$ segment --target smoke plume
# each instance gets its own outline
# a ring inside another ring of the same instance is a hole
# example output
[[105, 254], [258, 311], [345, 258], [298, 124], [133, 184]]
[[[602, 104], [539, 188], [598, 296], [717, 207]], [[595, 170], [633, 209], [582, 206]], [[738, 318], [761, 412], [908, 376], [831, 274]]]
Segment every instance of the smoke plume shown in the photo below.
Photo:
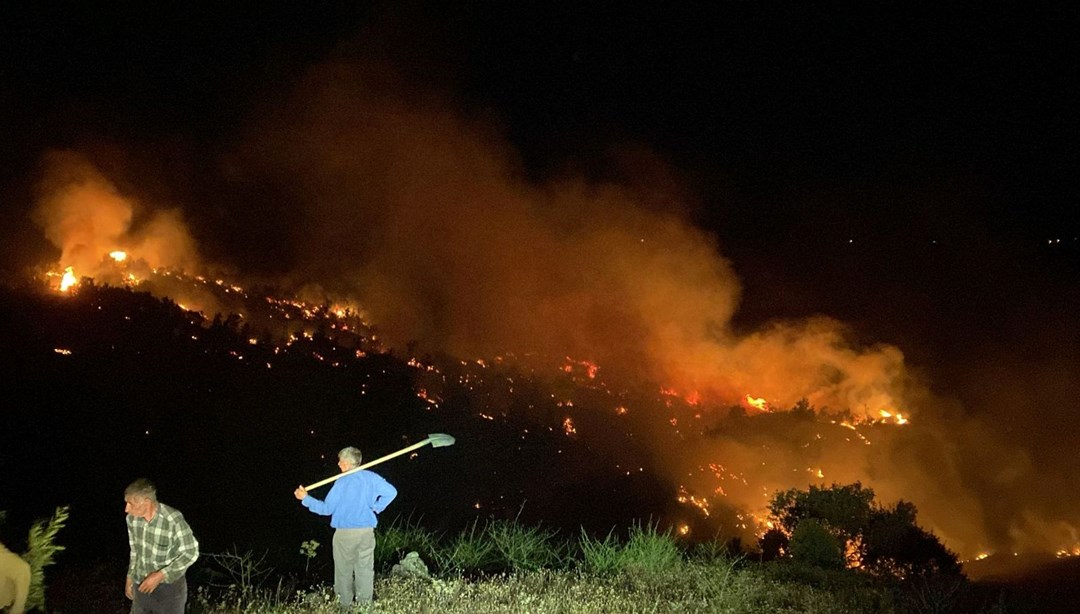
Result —
[[108, 253], [124, 251], [128, 257], [154, 268], [194, 269], [198, 265], [197, 249], [179, 210], [174, 208], [151, 209], [132, 196], [123, 194], [87, 157], [75, 151], [56, 151], [45, 154], [42, 165], [42, 177], [38, 185], [36, 205], [30, 216], [42, 228], [46, 238], [60, 250], [60, 265], [73, 267], [77, 275], [99, 278], [107, 277], [115, 271], [108, 264]]
[[[529, 178], [518, 156], [494, 121], [459, 110], [445, 95], [409, 84], [378, 62], [330, 62], [312, 69], [290, 93], [268, 104], [221, 165], [233, 192], [275, 195], [285, 215], [261, 219], [249, 231], [282, 238], [289, 246], [267, 245], [260, 255], [294, 290], [319, 291], [360, 304], [389, 345], [477, 358], [506, 354], [569, 357], [594, 362], [611, 381], [650, 382], [717, 414], [751, 396], [783, 410], [806, 398], [814, 407], [862, 421], [900, 414], [911, 423], [882, 425], [861, 440], [839, 423], [826, 433], [815, 421], [795, 429], [786, 423], [748, 435], [719, 432], [673, 446], [657, 433], [653, 452], [672, 480], [710, 495], [715, 482], [692, 476], [704, 466], [720, 464], [729, 475], [747, 477], [753, 488], [729, 488], [727, 504], [760, 511], [773, 491], [814, 482], [865, 482], [887, 503], [902, 498], [916, 502], [924, 522], [964, 556], [992, 547], [1056, 545], [1076, 532], [1068, 523], [1043, 521], [1046, 510], [1017, 507], [1014, 502], [1039, 493], [1030, 459], [954, 406], [932, 395], [907, 367], [899, 347], [856, 345], [844, 324], [826, 316], [775, 322], [748, 333], [736, 333], [731, 322], [740, 304], [740, 281], [713, 236], [684, 219], [686, 193], [659, 158], [638, 147], [614, 159], [622, 182], [594, 180], [570, 170], [542, 181]], [[155, 267], [198, 268], [196, 247], [178, 210], [152, 208], [122, 193], [87, 160], [72, 152], [49, 154], [34, 217], [61, 252], [61, 262], [92, 275], [107, 252], [120, 248]], [[226, 214], [240, 219], [252, 214], [235, 209]], [[1013, 492], [1004, 504], [1000, 492]]]

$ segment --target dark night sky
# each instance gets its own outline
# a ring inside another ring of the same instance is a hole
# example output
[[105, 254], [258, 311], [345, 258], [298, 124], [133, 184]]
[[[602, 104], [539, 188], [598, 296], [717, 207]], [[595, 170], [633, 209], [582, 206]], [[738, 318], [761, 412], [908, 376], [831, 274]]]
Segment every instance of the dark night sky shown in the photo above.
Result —
[[[922, 8], [791, 3], [599, 3], [390, 3], [230, 4], [203, 11], [125, 6], [0, 8], [1, 220], [10, 233], [3, 260], [25, 265], [24, 246], [48, 247], [26, 219], [35, 169], [44, 150], [107, 143], [156, 171], [149, 187], [182, 202], [198, 235], [235, 262], [262, 238], [223, 237], [221, 217], [255, 220], [258, 205], [223, 211], [219, 160], [245, 124], [314, 64], [328, 57], [374, 56], [391, 62], [409, 80], [444, 93], [463, 114], [492, 122], [510, 139], [529, 175], [543, 179], [571, 168], [600, 178], [612, 174], [611, 153], [631, 145], [648, 148], [675, 169], [691, 204], [692, 221], [713, 232], [744, 283], [743, 308], [735, 323], [753, 326], [767, 319], [826, 313], [852, 324], [866, 340], [896, 343], [943, 390], [976, 409], [986, 402], [986, 374], [1007, 372], [1017, 377], [1007, 398], [1043, 388], [1052, 403], [1076, 403], [1078, 350], [1078, 189], [1077, 12], [1072, 3], [1020, 3], [953, 10], [931, 3]], [[1069, 409], [1048, 416], [1062, 441], [1076, 432]], [[1009, 402], [989, 411], [1008, 421], [1019, 412]]]
[[128, 7], [4, 8], [0, 100], [6, 126], [2, 154], [5, 217], [10, 225], [22, 222], [26, 185], [42, 150], [104, 138], [149, 149], [167, 145], [212, 159], [267, 96], [290, 85], [307, 66], [342, 48], [384, 55], [418, 80], [441, 82], [465, 109], [497, 118], [533, 172], [541, 175], [569, 164], [597, 168], [613, 144], [632, 142], [649, 146], [679, 169], [701, 203], [694, 217], [719, 235], [724, 251], [745, 268], [762, 259], [778, 270], [786, 259], [831, 250], [850, 239], [876, 248], [857, 257], [917, 268], [932, 241], [1000, 260], [1052, 258], [1042, 246], [1052, 238], [1069, 242], [1075, 262], [1077, 222], [1077, 104], [1072, 87], [1077, 78], [1076, 10], [1067, 3], [985, 8], [974, 11], [807, 7], [796, 3], [742, 5], [703, 3], [629, 8], [611, 3], [466, 3], [440, 8], [414, 3], [324, 3], [306, 11], [290, 6], [252, 8], [242, 3], [205, 12]]

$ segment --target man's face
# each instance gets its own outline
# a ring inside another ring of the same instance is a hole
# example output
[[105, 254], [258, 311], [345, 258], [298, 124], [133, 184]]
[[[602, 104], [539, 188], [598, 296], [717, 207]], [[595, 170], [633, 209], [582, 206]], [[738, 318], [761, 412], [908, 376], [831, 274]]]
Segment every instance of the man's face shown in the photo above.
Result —
[[144, 497], [140, 497], [135, 495], [127, 495], [125, 498], [125, 511], [128, 515], [136, 517], [145, 517], [149, 514], [151, 503], [149, 499]]
[[341, 472], [345, 472], [353, 467], [348, 462], [343, 459], [338, 459], [338, 466]]

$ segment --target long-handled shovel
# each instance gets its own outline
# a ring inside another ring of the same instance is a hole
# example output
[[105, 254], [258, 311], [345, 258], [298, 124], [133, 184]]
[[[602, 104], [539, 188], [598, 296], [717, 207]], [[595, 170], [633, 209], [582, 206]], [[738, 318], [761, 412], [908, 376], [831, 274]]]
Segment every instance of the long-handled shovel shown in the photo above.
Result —
[[393, 458], [410, 452], [430, 443], [435, 448], [449, 446], [455, 444], [455, 438], [450, 435], [442, 433], [429, 434], [427, 439], [349, 470], [340, 473], [307, 486], [303, 488], [309, 491], [313, 489], [330, 483], [345, 476], [379, 464]]

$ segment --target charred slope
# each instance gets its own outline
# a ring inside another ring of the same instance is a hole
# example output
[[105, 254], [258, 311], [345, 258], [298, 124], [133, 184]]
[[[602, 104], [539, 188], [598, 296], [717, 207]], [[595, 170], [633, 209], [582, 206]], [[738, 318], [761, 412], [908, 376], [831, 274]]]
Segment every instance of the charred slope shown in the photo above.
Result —
[[[576, 437], [566, 425], [551, 385], [512, 364], [490, 365], [442, 357], [419, 360], [380, 351], [373, 339], [357, 327], [343, 327], [327, 314], [310, 316], [307, 329], [279, 341], [250, 318], [220, 317], [210, 320], [142, 291], [84, 283], [73, 296], [60, 296], [37, 287], [4, 287], [0, 292], [0, 376], [5, 393], [0, 454], [10, 526], [25, 526], [24, 520], [47, 514], [54, 505], [72, 504], [68, 557], [122, 556], [126, 550], [122, 512], [122, 489], [134, 477], [145, 475], [157, 480], [162, 500], [183, 510], [207, 549], [283, 547], [289, 549], [325, 529], [326, 522], [304, 511], [290, 495], [295, 485], [335, 473], [336, 449], [357, 444], [370, 459], [392, 452], [438, 431], [455, 435], [458, 444], [391, 461], [376, 469], [400, 488], [400, 496], [385, 516], [410, 515], [429, 529], [456, 529], [477, 517], [512, 518], [576, 532], [580, 525], [600, 532], [636, 520], [667, 520], [676, 506], [676, 487], [659, 479], [632, 435], [608, 427], [601, 448]], [[604, 416], [579, 418], [600, 429]]]

